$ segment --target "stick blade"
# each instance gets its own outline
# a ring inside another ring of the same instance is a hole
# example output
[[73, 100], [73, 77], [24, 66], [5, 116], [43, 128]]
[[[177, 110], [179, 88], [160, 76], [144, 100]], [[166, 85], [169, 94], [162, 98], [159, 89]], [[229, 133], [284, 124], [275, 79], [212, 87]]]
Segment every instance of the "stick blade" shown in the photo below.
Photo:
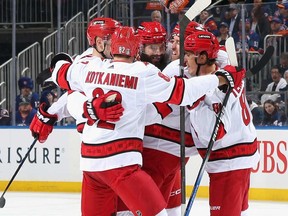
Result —
[[2, 196], [0, 199], [0, 208], [3, 208], [5, 205], [6, 201], [4, 197]]
[[212, 0], [197, 0], [188, 10], [185, 14], [186, 17], [191, 21], [198, 15], [206, 8], [211, 4]]
[[270, 47], [267, 47], [265, 52], [261, 58], [254, 67], [253, 67], [246, 72], [246, 77], [250, 77], [256, 74], [262, 69], [263, 69], [268, 62], [269, 62], [272, 57], [274, 53], [275, 48], [272, 46], [268, 46]]
[[226, 41], [225, 43], [225, 47], [230, 61], [230, 64], [233, 66], [238, 66], [238, 62], [236, 53], [234, 40], [233, 37], [229, 37]]

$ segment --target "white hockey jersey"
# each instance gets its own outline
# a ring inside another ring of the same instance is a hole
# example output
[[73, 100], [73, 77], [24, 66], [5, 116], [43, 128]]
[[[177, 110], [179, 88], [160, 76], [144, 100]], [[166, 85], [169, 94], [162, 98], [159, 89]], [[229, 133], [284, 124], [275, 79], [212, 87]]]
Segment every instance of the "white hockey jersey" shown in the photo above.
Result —
[[[59, 97], [59, 99], [50, 106], [52, 107], [49, 107], [48, 112], [50, 114], [57, 114], [58, 118], [58, 121], [61, 121], [63, 118], [72, 116], [73, 117], [77, 120], [83, 121], [76, 117], [79, 116], [81, 115], [78, 114], [76, 114], [76, 116], [70, 114], [72, 113], [69, 112], [69, 108], [67, 108], [67, 104], [68, 92], [65, 93]], [[76, 56], [74, 60], [73, 59], [73, 64], [77, 64], [79, 61], [83, 61], [83, 59], [88, 57], [90, 60], [91, 56], [92, 58], [93, 48], [88, 48], [88, 49], [84, 51], [81, 55]], [[76, 101], [79, 100], [79, 97], [77, 97]], [[82, 116], [82, 108], [81, 110], [81, 114]], [[73, 110], [74, 114], [75, 114], [75, 110]], [[70, 99], [73, 100], [75, 99]]]
[[68, 94], [67, 92], [65, 93], [59, 97], [57, 101], [52, 104], [48, 109], [47, 111], [48, 113], [53, 115], [56, 114], [58, 118], [57, 121], [61, 121], [63, 118], [70, 117], [71, 115], [68, 110], [66, 105], [67, 103], [67, 98]]
[[[212, 151], [205, 170], [209, 173], [215, 173], [234, 170], [254, 167], [258, 162], [260, 157], [257, 148], [257, 143], [256, 130], [252, 122], [252, 116], [245, 95], [244, 80], [241, 87], [231, 93], [223, 114], [216, 140], [213, 146]], [[191, 132], [196, 146], [201, 156], [204, 157], [215, 125], [217, 113], [219, 112], [225, 94], [217, 88], [204, 96], [190, 107], [189, 107], [191, 126]]]
[[141, 153], [143, 146], [143, 140], [146, 115], [146, 105], [157, 101], [185, 105], [191, 104], [196, 100], [209, 91], [214, 89], [218, 86], [219, 82], [218, 78], [214, 75], [210, 75], [190, 79], [174, 78], [170, 78], [162, 74], [156, 67], [149, 63], [139, 62], [132, 63], [104, 61], [94, 58], [89, 63], [83, 62], [76, 64], [72, 64], [65, 61], [58, 61], [52, 75], [53, 81], [62, 88], [83, 91], [87, 97], [94, 97], [114, 90], [122, 99], [122, 104], [124, 108], [124, 113], [120, 120], [116, 123], [104, 122], [100, 120], [91, 126], [86, 124], [83, 131], [82, 139], [80, 169], [87, 171], [99, 171], [137, 164], [142, 165], [142, 157]]
[[[180, 107], [176, 105], [170, 104], [171, 113], [168, 115], [161, 121], [156, 124], [152, 124], [145, 127], [145, 135], [143, 140], [145, 148], [149, 148], [154, 149], [168, 153], [173, 155], [179, 157], [181, 156], [180, 151], [181, 150], [180, 145], [181, 141], [180, 136], [181, 138], [180, 131]], [[198, 154], [191, 135], [190, 130], [190, 124], [189, 113], [185, 108], [185, 156], [189, 157], [193, 155]], [[180, 72], [180, 63], [179, 59], [171, 62], [166, 67], [166, 68], [161, 72], [170, 77], [179, 76]], [[184, 69], [184, 75], [190, 78], [190, 74]], [[149, 110], [147, 110], [148, 114], [146, 115], [150, 115]], [[154, 111], [152, 109], [152, 114]]]
[[[50, 114], [56, 114], [58, 117], [58, 121], [60, 121], [64, 118], [72, 116], [76, 121], [77, 131], [81, 134], [85, 123], [87, 119], [83, 118], [82, 113], [83, 115], [83, 104], [87, 99], [87, 97], [83, 94], [79, 92], [75, 92], [69, 91], [69, 93], [67, 92], [63, 94], [60, 98], [49, 107], [48, 112]], [[88, 48], [88, 49], [84, 51], [81, 55], [76, 56], [74, 60], [73, 59], [73, 64], [77, 64], [79, 61], [83, 61], [86, 59], [90, 60], [92, 58], [98, 58], [94, 56], [92, 56], [93, 50], [93, 48]]]
[[[146, 126], [145, 130], [144, 143], [144, 147], [166, 152], [179, 157], [181, 156], [180, 151], [180, 142], [181, 144], [180, 135], [180, 107], [172, 104], [170, 105], [172, 112], [161, 121], [159, 123]], [[190, 130], [190, 119], [188, 111], [185, 108], [185, 156], [188, 157], [198, 154], [197, 150], [194, 144]], [[162, 72], [163, 73], [170, 77], [179, 76], [180, 74], [180, 61], [181, 60], [177, 59], [168, 64]], [[216, 63], [218, 67], [222, 68], [229, 64], [228, 54], [223, 50], [219, 50], [217, 54], [217, 59]], [[187, 68], [184, 68], [184, 77], [191, 78]], [[152, 109], [152, 114], [154, 111]]]

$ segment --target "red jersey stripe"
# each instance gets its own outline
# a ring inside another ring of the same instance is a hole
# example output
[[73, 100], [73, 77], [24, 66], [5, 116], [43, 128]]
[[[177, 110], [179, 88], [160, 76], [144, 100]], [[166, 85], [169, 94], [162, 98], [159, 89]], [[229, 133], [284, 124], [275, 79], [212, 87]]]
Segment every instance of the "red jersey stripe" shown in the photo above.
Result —
[[[224, 160], [233, 159], [239, 157], [250, 156], [254, 154], [257, 150], [257, 139], [256, 139], [251, 143], [242, 143], [231, 146], [224, 148], [212, 151], [210, 156], [209, 158], [209, 162], [220, 160]], [[197, 149], [202, 158], [205, 156], [207, 150], [206, 148], [204, 149]]]
[[[176, 129], [173, 129], [163, 125], [158, 124], [154, 124], [145, 127], [145, 135], [148, 136], [162, 139], [170, 141], [175, 143], [180, 144], [180, 131]], [[191, 147], [195, 146], [194, 143], [194, 142], [190, 133], [185, 132], [185, 146], [187, 147]]]
[[175, 78], [175, 83], [174, 90], [172, 92], [171, 96], [167, 101], [167, 103], [178, 104], [176, 105], [181, 104], [182, 100], [183, 100], [183, 96], [185, 87], [185, 83], [183, 79], [184, 78]]
[[143, 142], [141, 139], [135, 138], [126, 138], [128, 139], [115, 140], [110, 142], [98, 144], [90, 144], [82, 142], [81, 149], [81, 153], [82, 157], [87, 158], [103, 158], [111, 156], [122, 153], [129, 152], [133, 151], [142, 152], [143, 148]]
[[155, 107], [157, 111], [161, 116], [162, 120], [163, 119], [167, 116], [173, 111], [171, 107], [166, 103], [165, 103], [156, 102], [152, 104], [155, 106]]
[[67, 80], [67, 76], [68, 70], [71, 64], [72, 63], [65, 63], [67, 64], [63, 64], [60, 68], [57, 73], [57, 79], [56, 81], [59, 86], [63, 89], [69, 90], [71, 89], [68, 81]]

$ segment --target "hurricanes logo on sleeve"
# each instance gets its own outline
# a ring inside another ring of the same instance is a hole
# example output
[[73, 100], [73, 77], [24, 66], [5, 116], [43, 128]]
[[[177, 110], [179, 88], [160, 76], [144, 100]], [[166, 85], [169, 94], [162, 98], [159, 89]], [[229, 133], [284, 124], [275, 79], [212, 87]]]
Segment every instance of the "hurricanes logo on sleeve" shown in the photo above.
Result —
[[170, 77], [169, 77], [161, 72], [160, 70], [158, 73], [159, 77], [163, 78], [165, 81], [169, 82], [170, 81]]

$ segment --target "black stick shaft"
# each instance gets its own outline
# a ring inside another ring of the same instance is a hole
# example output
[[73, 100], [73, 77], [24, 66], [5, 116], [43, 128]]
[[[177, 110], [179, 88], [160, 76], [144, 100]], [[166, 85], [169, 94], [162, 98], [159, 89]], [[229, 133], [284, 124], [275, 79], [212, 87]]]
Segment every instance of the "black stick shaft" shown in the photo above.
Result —
[[193, 190], [189, 199], [184, 216], [189, 216], [189, 214], [190, 212], [194, 201], [204, 173], [206, 165], [208, 161], [218, 132], [221, 119], [222, 116], [224, 111], [224, 107], [225, 107], [228, 101], [231, 91], [231, 89], [225, 96], [223, 101], [221, 109], [218, 115], [217, 116], [214, 128], [208, 145], [206, 153], [204, 157], [196, 179], [194, 185]]
[[39, 138], [35, 138], [33, 142], [25, 155], [23, 159], [16, 170], [9, 182], [1, 196], [1, 198], [3, 198], [7, 190], [8, 190], [14, 179], [18, 173], [25, 161], [29, 155], [31, 151], [36, 143], [38, 139]]
[[[186, 204], [186, 184], [185, 161], [185, 111], [185, 107], [181, 106], [180, 109], [180, 149], [181, 177], [181, 203], [182, 205]], [[186, 16], [184, 16], [181, 21], [180, 26], [180, 38], [179, 36], [180, 44], [180, 76], [183, 77], [184, 75], [184, 36], [185, 30], [190, 21]]]

